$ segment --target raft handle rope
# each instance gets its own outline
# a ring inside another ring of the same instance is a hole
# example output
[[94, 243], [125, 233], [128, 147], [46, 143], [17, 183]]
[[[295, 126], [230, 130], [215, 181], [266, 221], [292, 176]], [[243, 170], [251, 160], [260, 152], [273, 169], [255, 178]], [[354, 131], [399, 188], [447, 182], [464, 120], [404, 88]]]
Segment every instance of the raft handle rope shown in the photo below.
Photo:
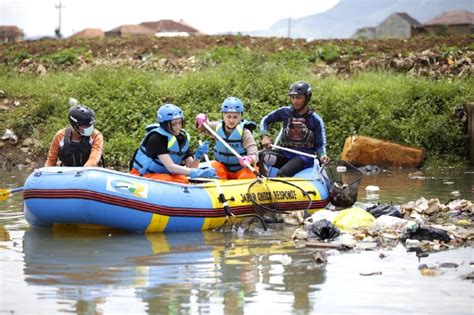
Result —
[[310, 194], [315, 194], [316, 196], [316, 193], [312, 191], [308, 192], [303, 189], [297, 185], [285, 180], [273, 178], [267, 178], [267, 180], [278, 182], [294, 187], [301, 191], [303, 195], [304, 196], [308, 198], [308, 204], [305, 209], [293, 210], [287, 211], [283, 211], [268, 207], [268, 206], [261, 204], [258, 203], [255, 198], [254, 194], [250, 193], [251, 188], [257, 183], [261, 183], [261, 179], [259, 178], [258, 178], [251, 183], [247, 191], [253, 204], [258, 207], [264, 210], [276, 213], [284, 214], [288, 214], [293, 211], [298, 211], [302, 210], [306, 212], [309, 210], [312, 204], [312, 200], [310, 196]]

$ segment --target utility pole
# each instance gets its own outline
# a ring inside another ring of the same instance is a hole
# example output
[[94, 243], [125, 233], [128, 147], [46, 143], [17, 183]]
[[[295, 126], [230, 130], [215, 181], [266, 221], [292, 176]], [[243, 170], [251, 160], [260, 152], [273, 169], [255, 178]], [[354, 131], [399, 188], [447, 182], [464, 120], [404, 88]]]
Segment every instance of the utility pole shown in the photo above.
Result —
[[59, 13], [59, 21], [58, 28], [55, 29], [55, 31], [56, 37], [60, 39], [62, 37], [61, 30], [61, 18], [62, 8], [65, 8], [62, 4], [61, 0], [59, 0], [59, 5], [55, 5], [55, 8], [58, 9]]
[[291, 38], [291, 25], [292, 19], [290, 16], [288, 19], [288, 38]]

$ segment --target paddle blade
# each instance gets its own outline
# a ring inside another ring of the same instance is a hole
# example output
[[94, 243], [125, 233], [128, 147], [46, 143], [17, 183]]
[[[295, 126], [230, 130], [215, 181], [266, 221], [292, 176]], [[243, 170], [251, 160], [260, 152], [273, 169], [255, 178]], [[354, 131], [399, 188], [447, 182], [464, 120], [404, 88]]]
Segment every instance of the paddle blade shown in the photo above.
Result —
[[11, 193], [10, 190], [0, 189], [0, 200], [5, 200], [9, 198], [7, 197], [9, 197]]
[[9, 198], [10, 194], [15, 193], [21, 191], [23, 191], [23, 187], [20, 187], [16, 188], [8, 190], [4, 189], [0, 189], [0, 201], [8, 199], [8, 196]]

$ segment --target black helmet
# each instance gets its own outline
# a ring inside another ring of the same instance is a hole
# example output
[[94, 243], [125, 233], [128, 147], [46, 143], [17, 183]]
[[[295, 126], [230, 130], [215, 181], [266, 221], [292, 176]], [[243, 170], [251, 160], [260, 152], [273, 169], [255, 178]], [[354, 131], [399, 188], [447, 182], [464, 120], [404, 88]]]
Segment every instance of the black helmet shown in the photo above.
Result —
[[312, 94], [312, 89], [310, 84], [304, 81], [298, 81], [296, 82], [295, 82], [290, 85], [288, 94], [289, 96], [296, 95], [305, 95], [306, 97], [306, 103], [308, 103], [311, 98]]
[[79, 104], [71, 107], [68, 113], [68, 117], [70, 125], [77, 131], [80, 133], [78, 127], [81, 126], [90, 126], [94, 124], [95, 120], [95, 114], [93, 110], [84, 105]]

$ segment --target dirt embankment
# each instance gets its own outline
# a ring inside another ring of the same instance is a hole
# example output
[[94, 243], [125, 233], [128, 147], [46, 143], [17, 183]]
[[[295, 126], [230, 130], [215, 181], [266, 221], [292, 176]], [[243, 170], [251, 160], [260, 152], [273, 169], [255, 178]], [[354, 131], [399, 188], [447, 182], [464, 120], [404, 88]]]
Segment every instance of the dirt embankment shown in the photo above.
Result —
[[[0, 46], [0, 63], [7, 64], [17, 63], [17, 67], [20, 72], [33, 72], [44, 75], [51, 68], [73, 67], [78, 68], [90, 65], [105, 64], [113, 66], [129, 66], [180, 73], [202, 67], [194, 56], [204, 51], [219, 47], [238, 48], [270, 53], [290, 51], [301, 51], [315, 54], [313, 72], [319, 75], [348, 75], [359, 71], [384, 69], [392, 71], [405, 72], [432, 77], [448, 76], [465, 77], [472, 75], [472, 61], [474, 57], [472, 38], [468, 36], [424, 37], [417, 37], [409, 39], [361, 40], [344, 39], [340, 40], [321, 40], [307, 41], [303, 39], [273, 38], [228, 35], [230, 36], [202, 36], [161, 38], [151, 37], [141, 37], [121, 39], [85, 40], [70, 39], [66, 40], [38, 40]], [[73, 61], [58, 65], [45, 63], [43, 58], [68, 48], [83, 51]], [[16, 53], [12, 54], [12, 45]]]

